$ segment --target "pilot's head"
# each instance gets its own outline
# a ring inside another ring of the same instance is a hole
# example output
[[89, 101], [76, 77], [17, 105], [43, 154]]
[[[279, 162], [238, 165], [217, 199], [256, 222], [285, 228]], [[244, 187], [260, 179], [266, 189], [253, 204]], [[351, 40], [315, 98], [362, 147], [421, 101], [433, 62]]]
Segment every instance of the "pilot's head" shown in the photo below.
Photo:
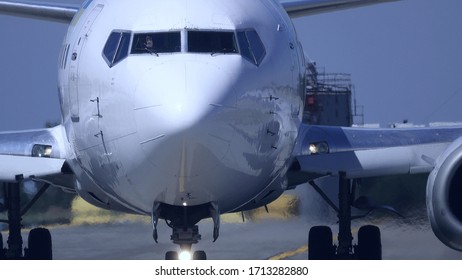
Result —
[[153, 41], [151, 36], [149, 35], [147, 35], [145, 40], [146, 42], [145, 41], [145, 46], [148, 48], [152, 48], [153, 46]]

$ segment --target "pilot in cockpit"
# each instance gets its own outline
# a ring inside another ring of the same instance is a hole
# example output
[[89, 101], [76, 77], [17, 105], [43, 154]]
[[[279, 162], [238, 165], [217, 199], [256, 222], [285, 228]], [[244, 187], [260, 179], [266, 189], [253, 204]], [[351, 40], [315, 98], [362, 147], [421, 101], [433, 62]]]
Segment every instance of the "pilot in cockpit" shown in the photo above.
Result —
[[145, 39], [145, 43], [144, 44], [146, 49], [151, 50], [153, 49], [153, 40], [151, 36], [149, 35], [147, 35]]

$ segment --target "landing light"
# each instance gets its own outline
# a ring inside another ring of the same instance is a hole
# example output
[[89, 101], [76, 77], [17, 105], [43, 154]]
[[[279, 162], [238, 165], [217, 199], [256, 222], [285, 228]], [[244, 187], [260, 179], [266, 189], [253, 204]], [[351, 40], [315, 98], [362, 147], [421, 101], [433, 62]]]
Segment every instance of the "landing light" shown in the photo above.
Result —
[[43, 145], [37, 144], [33, 146], [32, 151], [31, 153], [32, 157], [45, 157], [50, 158], [52, 153], [52, 146], [48, 145]]
[[179, 260], [191, 260], [191, 253], [188, 251], [182, 251], [179, 255]]
[[309, 153], [310, 155], [325, 154], [329, 153], [329, 145], [325, 142], [315, 142], [317, 143], [313, 143], [309, 144], [309, 149], [308, 147]]

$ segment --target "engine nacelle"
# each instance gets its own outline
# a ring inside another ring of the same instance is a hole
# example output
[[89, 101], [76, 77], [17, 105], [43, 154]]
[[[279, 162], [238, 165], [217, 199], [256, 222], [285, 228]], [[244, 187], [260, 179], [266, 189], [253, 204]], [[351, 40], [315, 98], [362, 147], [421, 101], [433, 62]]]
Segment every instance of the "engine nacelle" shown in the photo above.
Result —
[[430, 220], [432, 228], [435, 234], [446, 246], [462, 252], [462, 137], [456, 140], [448, 147], [444, 153], [440, 155], [436, 162], [434, 170], [430, 174], [427, 184], [427, 195], [426, 199], [428, 216]]

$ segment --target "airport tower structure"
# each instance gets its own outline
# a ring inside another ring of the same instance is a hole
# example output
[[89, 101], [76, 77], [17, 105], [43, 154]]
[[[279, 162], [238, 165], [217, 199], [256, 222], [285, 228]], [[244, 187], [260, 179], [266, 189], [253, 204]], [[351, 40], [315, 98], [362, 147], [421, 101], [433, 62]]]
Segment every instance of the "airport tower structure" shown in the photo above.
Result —
[[[303, 122], [308, 124], [317, 125], [342, 126], [352, 126], [353, 122], [352, 94], [353, 88], [351, 81], [351, 75], [342, 73], [326, 73], [324, 69], [318, 68], [314, 62], [308, 62], [306, 66], [306, 95]], [[362, 114], [358, 114], [359, 119], [354, 121], [363, 122]], [[356, 112], [356, 108], [353, 110]]]

